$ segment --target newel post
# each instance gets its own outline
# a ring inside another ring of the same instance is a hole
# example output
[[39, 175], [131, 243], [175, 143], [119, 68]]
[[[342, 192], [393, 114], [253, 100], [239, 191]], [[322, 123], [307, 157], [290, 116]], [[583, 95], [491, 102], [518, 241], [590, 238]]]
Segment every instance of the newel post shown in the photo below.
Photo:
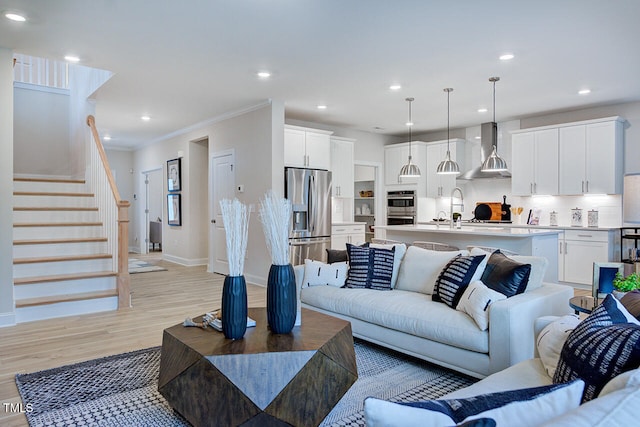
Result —
[[130, 276], [128, 270], [128, 245], [129, 223], [128, 209], [131, 204], [127, 201], [120, 201], [118, 204], [118, 268], [117, 279], [118, 301], [118, 309], [131, 308]]

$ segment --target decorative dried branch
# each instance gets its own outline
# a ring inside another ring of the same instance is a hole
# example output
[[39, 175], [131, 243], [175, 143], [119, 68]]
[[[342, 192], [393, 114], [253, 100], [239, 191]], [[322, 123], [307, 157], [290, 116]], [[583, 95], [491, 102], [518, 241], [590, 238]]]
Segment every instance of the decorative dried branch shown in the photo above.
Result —
[[289, 264], [289, 227], [291, 222], [292, 212], [291, 202], [285, 198], [279, 198], [270, 190], [260, 202], [259, 216], [262, 223], [267, 247], [274, 265], [285, 265]]
[[237, 199], [231, 200], [223, 198], [220, 202], [226, 237], [226, 243], [229, 266], [229, 276], [239, 276], [243, 275], [245, 256], [247, 248], [248, 235], [249, 215], [247, 206], [242, 203]]

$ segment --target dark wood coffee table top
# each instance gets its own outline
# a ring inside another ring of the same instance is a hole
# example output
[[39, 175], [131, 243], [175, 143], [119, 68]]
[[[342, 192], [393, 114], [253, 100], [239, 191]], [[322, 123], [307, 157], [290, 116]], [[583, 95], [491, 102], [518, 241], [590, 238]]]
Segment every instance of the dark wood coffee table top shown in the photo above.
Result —
[[358, 377], [350, 322], [302, 308], [302, 325], [294, 328], [290, 334], [273, 334], [267, 329], [266, 308], [249, 308], [248, 315], [256, 321], [256, 326], [248, 328], [243, 339], [235, 340], [226, 339], [221, 331], [176, 325], [164, 330], [158, 388], [169, 404], [195, 426], [224, 425], [259, 425], [263, 426], [318, 425]]

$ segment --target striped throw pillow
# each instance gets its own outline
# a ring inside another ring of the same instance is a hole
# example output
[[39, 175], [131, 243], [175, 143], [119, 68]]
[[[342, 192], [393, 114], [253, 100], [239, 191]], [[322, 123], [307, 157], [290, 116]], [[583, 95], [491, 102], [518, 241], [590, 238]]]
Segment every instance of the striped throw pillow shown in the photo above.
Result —
[[346, 280], [345, 287], [350, 288], [363, 288], [381, 290], [391, 290], [391, 281], [393, 272], [394, 254], [394, 248], [388, 249], [365, 247], [347, 244], [347, 250], [349, 257], [349, 269]]
[[477, 256], [457, 256], [450, 261], [441, 272], [436, 282], [432, 299], [433, 301], [442, 302], [455, 309], [460, 299], [466, 288], [470, 283], [478, 267], [487, 255], [479, 255]]

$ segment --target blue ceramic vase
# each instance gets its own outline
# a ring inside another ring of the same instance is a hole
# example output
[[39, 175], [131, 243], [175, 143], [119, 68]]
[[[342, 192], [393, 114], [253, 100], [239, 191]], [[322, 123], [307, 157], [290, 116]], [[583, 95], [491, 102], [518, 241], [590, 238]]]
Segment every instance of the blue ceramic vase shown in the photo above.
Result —
[[246, 331], [247, 323], [247, 295], [246, 284], [244, 276], [226, 276], [223, 284], [222, 301], [222, 329], [226, 338], [231, 339], [239, 339], [243, 337]]
[[285, 334], [291, 332], [295, 324], [297, 308], [296, 287], [294, 270], [291, 264], [285, 265], [272, 265], [269, 272], [267, 286], [267, 316], [268, 324], [272, 332], [278, 334]]

